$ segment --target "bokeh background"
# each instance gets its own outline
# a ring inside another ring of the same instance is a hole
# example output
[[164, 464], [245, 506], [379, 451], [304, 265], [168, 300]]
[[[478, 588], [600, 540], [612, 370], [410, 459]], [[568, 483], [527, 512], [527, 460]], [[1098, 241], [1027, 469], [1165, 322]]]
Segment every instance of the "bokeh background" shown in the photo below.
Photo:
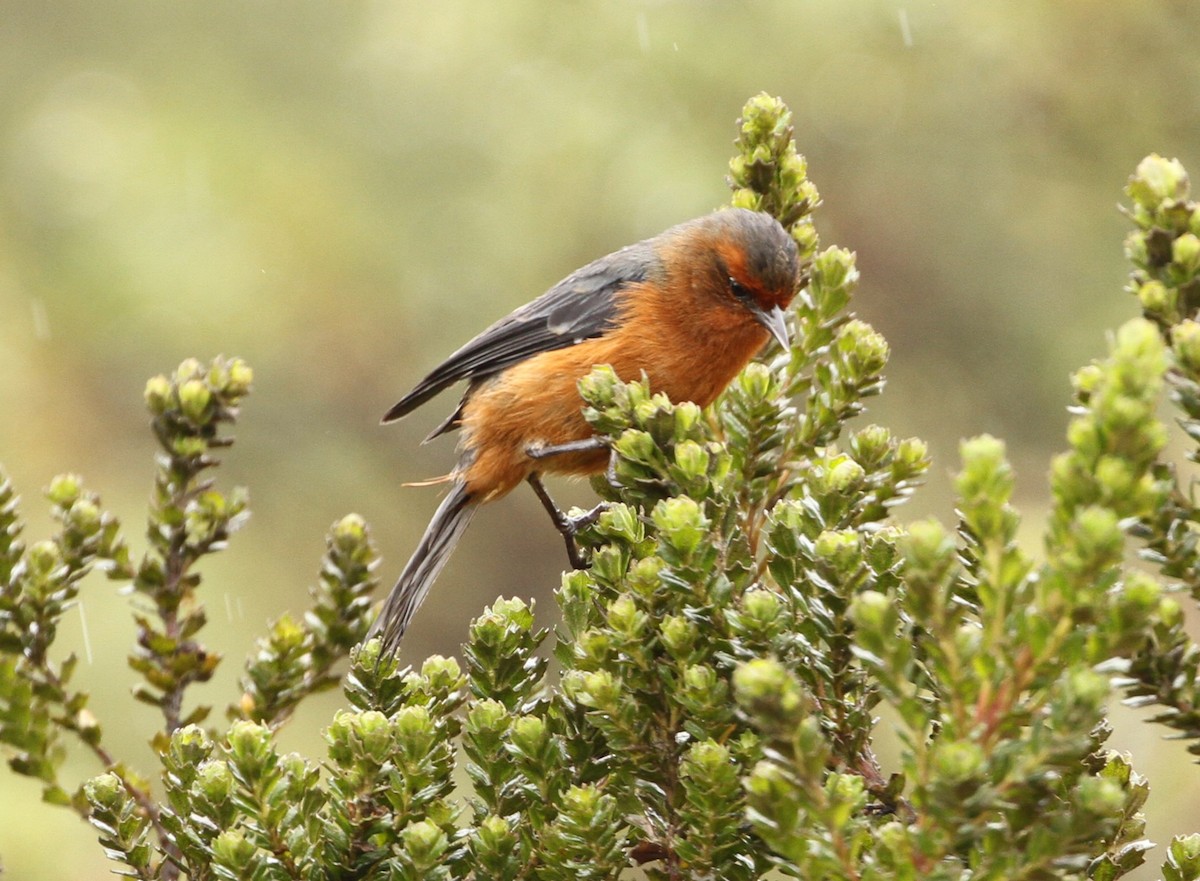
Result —
[[[399, 486], [447, 470], [453, 445], [417, 443], [454, 402], [448, 395], [397, 426], [380, 429], [377, 417], [450, 349], [587, 260], [726, 202], [724, 175], [740, 106], [760, 89], [787, 99], [823, 205], [816, 219], [823, 241], [857, 250], [863, 278], [855, 309], [892, 343], [889, 384], [868, 418], [929, 442], [936, 460], [928, 485], [898, 517], [954, 516], [949, 487], [959, 438], [987, 431], [1007, 439], [1034, 550], [1046, 497], [1045, 470], [1064, 433], [1069, 371], [1103, 352], [1105, 332], [1137, 311], [1123, 286], [1121, 186], [1146, 152], [1177, 156], [1200, 174], [1200, 6], [1192, 2], [845, 0], [486, 2], [157, 2], [153, 0], [7, 0], [0, 8], [0, 459], [23, 494], [30, 539], [50, 530], [39, 492], [58, 471], [77, 470], [122, 518], [139, 547], [153, 451], [140, 396], [145, 379], [190, 356], [241, 355], [254, 367], [257, 381], [220, 479], [251, 487], [252, 522], [206, 570], [211, 644], [228, 658], [204, 697], [220, 709], [234, 697], [241, 660], [269, 618], [303, 608], [329, 524], [350, 510], [367, 516], [385, 560], [380, 578], [394, 578], [436, 503], [436, 490]], [[564, 554], [531, 493], [519, 492], [478, 517], [404, 644], [409, 659], [456, 651], [469, 619], [496, 594], [535, 596], [547, 625]], [[37, 805], [37, 786], [0, 768], [0, 855], [10, 880], [103, 878], [109, 872], [91, 831], [69, 812]], [[155, 714], [130, 700], [124, 659], [132, 634], [125, 600], [98, 578], [84, 592], [91, 649], [81, 674], [115, 751], [151, 770], [145, 738]], [[1162, 732], [1122, 711], [1113, 744], [1131, 750], [1152, 784], [1149, 835], [1159, 841], [1200, 827], [1200, 771]], [[321, 756], [320, 730], [342, 701], [335, 692], [305, 708], [282, 736], [290, 748]], [[84, 652], [81, 621], [69, 616], [62, 641]], [[98, 770], [83, 756], [67, 767], [68, 782]], [[569, 501], [586, 502], [587, 487], [554, 487]]]

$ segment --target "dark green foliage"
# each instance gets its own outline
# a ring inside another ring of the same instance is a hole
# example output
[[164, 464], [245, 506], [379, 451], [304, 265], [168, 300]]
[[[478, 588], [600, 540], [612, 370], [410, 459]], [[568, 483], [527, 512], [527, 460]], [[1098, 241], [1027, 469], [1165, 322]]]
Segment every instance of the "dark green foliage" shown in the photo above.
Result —
[[[147, 555], [134, 567], [114, 522], [72, 476], [57, 479], [49, 493], [62, 533], [25, 550], [11, 489], [0, 479], [0, 734], [16, 771], [42, 778], [49, 798], [70, 800], [56, 780], [66, 731], [90, 746], [107, 769], [75, 798], [124, 872], [141, 879], [661, 879], [1116, 880], [1141, 864], [1149, 847], [1141, 812], [1150, 790], [1126, 757], [1107, 749], [1106, 705], [1116, 693], [1162, 708], [1157, 719], [1191, 740], [1200, 739], [1200, 652], [1184, 632], [1178, 592], [1200, 597], [1195, 507], [1163, 453], [1169, 432], [1156, 416], [1164, 384], [1192, 441], [1200, 438], [1199, 216], [1179, 164], [1150, 157], [1131, 182], [1133, 289], [1147, 313], [1116, 332], [1107, 357], [1078, 372], [1067, 449], [1051, 466], [1053, 501], [1042, 555], [1021, 548], [1004, 444], [986, 435], [962, 443], [956, 530], [926, 520], [902, 527], [888, 518], [930, 467], [924, 444], [873, 425], [846, 425], [881, 388], [887, 343], [846, 311], [858, 278], [852, 253], [819, 249], [810, 214], [818, 202], [781, 103], [761, 95], [747, 105], [730, 174], [735, 204], [773, 212], [798, 239], [805, 280], [790, 317], [796, 347], [749, 366], [709, 411], [663, 398], [600, 367], [580, 384], [586, 417], [615, 453], [611, 472], [594, 484], [610, 505], [579, 537], [591, 568], [564, 575], [554, 636], [521, 599], [499, 599], [471, 623], [460, 662], [432, 656], [416, 670], [363, 645], [375, 557], [365, 525], [353, 514], [333, 526], [310, 613], [278, 619], [249, 660], [228, 730], [203, 729], [205, 706], [183, 714], [182, 695], [217, 663], [195, 639], [204, 622], [195, 564], [220, 546], [245, 515], [243, 495], [222, 496], [204, 477], [250, 379], [241, 362], [188, 363], [146, 389], [161, 452]], [[105, 568], [148, 602], [133, 663], [146, 680], [139, 695], [165, 711], [159, 744], [164, 798], [109, 756], [81, 696], [67, 689], [72, 662], [49, 662], [55, 628], [89, 568]], [[337, 681], [334, 665], [349, 651], [345, 709], [330, 722], [321, 763], [279, 752], [275, 731], [304, 697]], [[1200, 879], [1200, 835], [1171, 842], [1162, 871], [1167, 881]], [[885, 766], [873, 749], [881, 718], [898, 745]], [[1157, 572], [1128, 565], [1130, 540]]]

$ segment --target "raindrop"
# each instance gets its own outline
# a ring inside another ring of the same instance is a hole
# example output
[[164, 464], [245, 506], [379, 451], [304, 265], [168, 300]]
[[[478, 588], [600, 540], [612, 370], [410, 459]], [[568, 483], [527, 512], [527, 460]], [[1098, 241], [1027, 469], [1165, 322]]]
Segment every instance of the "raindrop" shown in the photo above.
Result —
[[32, 322], [35, 339], [42, 341], [47, 341], [51, 338], [51, 334], [48, 316], [44, 301], [40, 298], [31, 298], [30, 304], [32, 316]]
[[898, 13], [900, 29], [903, 43], [906, 48], [911, 48], [913, 44], [912, 33], [906, 8], [900, 8]]
[[81, 598], [77, 603], [80, 619], [83, 638], [85, 657], [89, 665], [93, 664], [93, 657], [90, 639], [89, 630], [87, 624], [83, 601]]

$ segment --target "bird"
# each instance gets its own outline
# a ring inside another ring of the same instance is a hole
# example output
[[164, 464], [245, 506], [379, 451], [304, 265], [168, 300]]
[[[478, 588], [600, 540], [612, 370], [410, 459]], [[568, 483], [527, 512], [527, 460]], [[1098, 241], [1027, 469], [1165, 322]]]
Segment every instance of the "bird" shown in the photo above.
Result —
[[397, 652], [404, 633], [479, 506], [499, 499], [528, 481], [566, 539], [573, 568], [584, 568], [571, 536], [578, 525], [557, 509], [541, 481], [541, 474], [588, 475], [605, 471], [611, 453], [585, 420], [577, 383], [598, 365], [609, 365], [623, 382], [646, 378], [652, 390], [676, 401], [708, 406], [772, 337], [787, 349], [790, 341], [784, 315], [800, 283], [798, 248], [792, 236], [768, 213], [728, 207], [679, 224], [583, 266], [522, 307], [489, 326], [438, 365], [383, 415], [384, 424], [403, 418], [447, 388], [465, 380], [467, 386], [456, 408], [426, 436], [425, 442], [458, 429], [458, 462], [448, 475], [421, 483], [448, 483], [449, 488], [365, 638], [381, 637], [381, 656]]

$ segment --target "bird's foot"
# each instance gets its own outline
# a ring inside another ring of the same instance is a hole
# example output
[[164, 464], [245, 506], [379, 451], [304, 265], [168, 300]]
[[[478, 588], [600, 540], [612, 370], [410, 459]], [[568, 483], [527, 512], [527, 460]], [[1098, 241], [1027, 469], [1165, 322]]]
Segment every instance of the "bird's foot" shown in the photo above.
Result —
[[533, 459], [538, 460], [564, 454], [596, 451], [607, 447], [606, 440], [596, 436], [554, 445], [531, 444], [525, 448], [525, 454]]

